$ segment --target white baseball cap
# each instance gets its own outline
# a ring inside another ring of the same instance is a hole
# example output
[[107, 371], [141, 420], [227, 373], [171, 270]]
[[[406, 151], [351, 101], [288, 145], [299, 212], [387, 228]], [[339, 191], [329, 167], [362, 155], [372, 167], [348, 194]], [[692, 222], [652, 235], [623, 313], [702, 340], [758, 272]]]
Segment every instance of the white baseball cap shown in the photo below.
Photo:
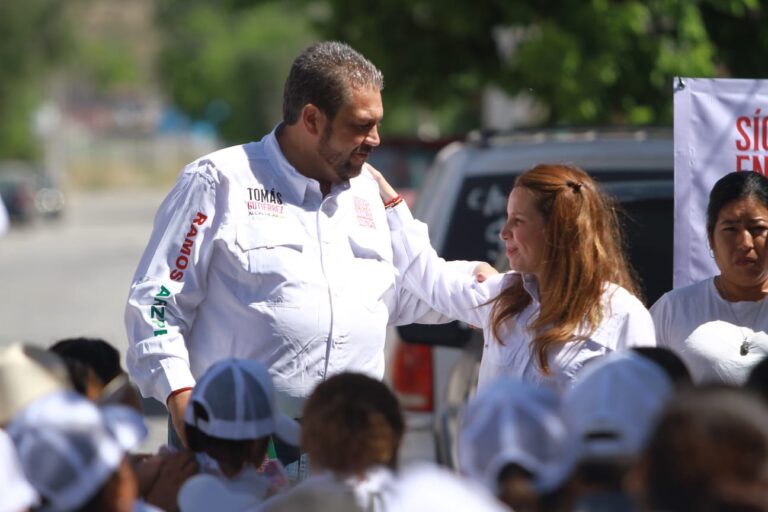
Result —
[[141, 417], [135, 410], [125, 406], [111, 405], [100, 408], [77, 393], [70, 391], [62, 391], [49, 394], [35, 401], [20, 412], [8, 426], [8, 432], [13, 440], [26, 476], [41, 496], [48, 500], [48, 509], [56, 511], [76, 509], [91, 499], [118, 468], [127, 452], [137, 447], [147, 433]]
[[[263, 364], [255, 360], [230, 358], [218, 362], [211, 366], [197, 382], [192, 392], [184, 417], [185, 423], [198, 429], [211, 437], [233, 440], [249, 440], [261, 438], [274, 434], [286, 443], [298, 446], [300, 438], [300, 427], [296, 421], [279, 412], [275, 404], [275, 393], [271, 377]], [[207, 417], [195, 413], [195, 403], [204, 410]]]
[[61, 358], [56, 354], [40, 348], [20, 343], [16, 343], [0, 349], [0, 425], [5, 425], [23, 408], [38, 398], [52, 392], [71, 388], [66, 366]]
[[468, 404], [461, 417], [458, 445], [459, 468], [462, 473], [486, 486], [492, 493], [498, 494], [498, 474], [507, 464], [515, 463], [532, 474], [535, 482], [547, 465], [558, 456], [566, 436], [566, 429], [560, 414], [560, 402], [558, 396], [550, 390], [507, 377], [501, 377], [490, 386], [484, 389]]
[[17, 512], [28, 508], [38, 503], [38, 494], [29, 482], [24, 474], [13, 443], [5, 431], [0, 430], [0, 512]]
[[563, 483], [579, 462], [590, 460], [597, 461], [631, 461], [641, 453], [661, 411], [674, 392], [674, 385], [662, 368], [650, 360], [632, 351], [620, 351], [603, 356], [585, 367], [577, 375], [573, 384], [564, 394], [562, 400], [562, 412], [568, 431], [567, 451], [561, 461], [550, 466], [543, 486], [545, 490], [551, 490]]

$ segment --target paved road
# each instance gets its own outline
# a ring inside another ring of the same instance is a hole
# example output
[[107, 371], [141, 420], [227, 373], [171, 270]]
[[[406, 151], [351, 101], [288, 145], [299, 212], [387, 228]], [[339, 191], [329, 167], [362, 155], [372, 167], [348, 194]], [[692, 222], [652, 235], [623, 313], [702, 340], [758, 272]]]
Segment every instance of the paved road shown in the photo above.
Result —
[[[57, 222], [36, 222], [33, 226], [12, 229], [0, 242], [0, 346], [16, 341], [23, 341], [45, 347], [64, 337], [87, 336], [104, 338], [119, 349], [124, 358], [127, 342], [123, 325], [123, 311], [131, 279], [149, 235], [153, 216], [166, 191], [129, 190], [77, 193], [69, 196], [66, 215]], [[154, 449], [165, 437], [164, 418], [150, 418], [150, 436], [146, 444]]]
[[66, 214], [60, 221], [38, 222], [33, 226], [11, 230], [0, 242], [0, 344], [20, 339], [46, 347], [62, 337], [87, 335], [103, 337], [124, 351], [126, 342], [122, 319], [124, 305], [132, 275], [149, 235], [153, 215], [163, 196], [162, 192], [140, 191], [80, 193], [70, 197]]

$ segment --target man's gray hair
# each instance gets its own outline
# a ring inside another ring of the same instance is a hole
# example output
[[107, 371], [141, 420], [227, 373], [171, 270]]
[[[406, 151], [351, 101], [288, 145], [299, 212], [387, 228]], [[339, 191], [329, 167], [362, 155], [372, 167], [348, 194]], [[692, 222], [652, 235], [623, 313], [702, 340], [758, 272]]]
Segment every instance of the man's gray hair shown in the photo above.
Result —
[[294, 61], [284, 87], [283, 108], [283, 121], [289, 125], [296, 123], [304, 106], [310, 103], [318, 107], [329, 119], [333, 119], [340, 108], [348, 97], [350, 88], [375, 88], [381, 91], [384, 86], [383, 73], [367, 59], [348, 45], [340, 42], [329, 41], [314, 44], [303, 51]]

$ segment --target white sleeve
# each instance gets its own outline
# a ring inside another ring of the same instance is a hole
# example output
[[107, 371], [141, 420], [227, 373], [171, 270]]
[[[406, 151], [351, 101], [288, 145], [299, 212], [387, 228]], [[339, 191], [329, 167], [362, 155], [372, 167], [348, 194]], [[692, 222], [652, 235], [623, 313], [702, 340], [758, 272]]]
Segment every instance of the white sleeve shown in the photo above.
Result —
[[481, 326], [486, 323], [488, 313], [486, 303], [494, 297], [487, 283], [478, 283], [471, 271], [477, 263], [463, 262], [447, 262], [438, 256], [430, 244], [426, 225], [414, 219], [404, 202], [389, 210], [387, 215], [392, 238], [394, 264], [401, 276], [403, 286], [413, 295], [441, 314], [453, 319], [457, 319], [473, 325]]
[[617, 347], [623, 348], [627, 348], [635, 346], [655, 346], [657, 345], [653, 319], [648, 311], [640, 301], [632, 296], [632, 303], [627, 313], [625, 321], [617, 342]]
[[197, 306], [205, 298], [207, 275], [214, 235], [221, 219], [217, 216], [215, 182], [209, 171], [210, 163], [202, 162], [187, 167], [157, 212], [151, 237], [134, 276], [125, 313], [125, 321], [128, 339], [127, 366], [130, 374], [144, 396], [151, 396], [164, 403], [172, 390], [194, 386], [194, 379], [191, 373], [185, 337], [194, 320]]
[[[412, 293], [403, 284], [402, 276], [398, 271], [397, 284], [398, 293], [396, 314], [391, 317], [390, 322], [391, 325], [407, 325], [412, 323], [427, 324], [443, 324], [453, 321], [455, 317], [450, 317], [435, 310], [431, 305]], [[458, 274], [470, 276], [474, 279], [473, 271], [480, 262], [472, 262], [460, 260], [445, 262], [450, 271]]]

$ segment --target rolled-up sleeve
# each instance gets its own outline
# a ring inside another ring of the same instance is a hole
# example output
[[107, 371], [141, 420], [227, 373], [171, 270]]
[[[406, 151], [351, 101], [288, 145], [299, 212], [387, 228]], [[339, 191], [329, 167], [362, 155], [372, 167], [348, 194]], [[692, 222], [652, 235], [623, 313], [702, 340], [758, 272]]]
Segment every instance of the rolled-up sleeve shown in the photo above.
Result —
[[192, 164], [185, 169], [157, 212], [151, 237], [134, 276], [125, 312], [125, 321], [128, 339], [127, 363], [128, 371], [144, 396], [151, 396], [164, 403], [169, 394], [174, 390], [194, 385], [185, 338], [194, 321], [197, 307], [205, 297], [208, 267], [218, 222], [216, 214], [216, 181], [212, 164], [204, 161]]

